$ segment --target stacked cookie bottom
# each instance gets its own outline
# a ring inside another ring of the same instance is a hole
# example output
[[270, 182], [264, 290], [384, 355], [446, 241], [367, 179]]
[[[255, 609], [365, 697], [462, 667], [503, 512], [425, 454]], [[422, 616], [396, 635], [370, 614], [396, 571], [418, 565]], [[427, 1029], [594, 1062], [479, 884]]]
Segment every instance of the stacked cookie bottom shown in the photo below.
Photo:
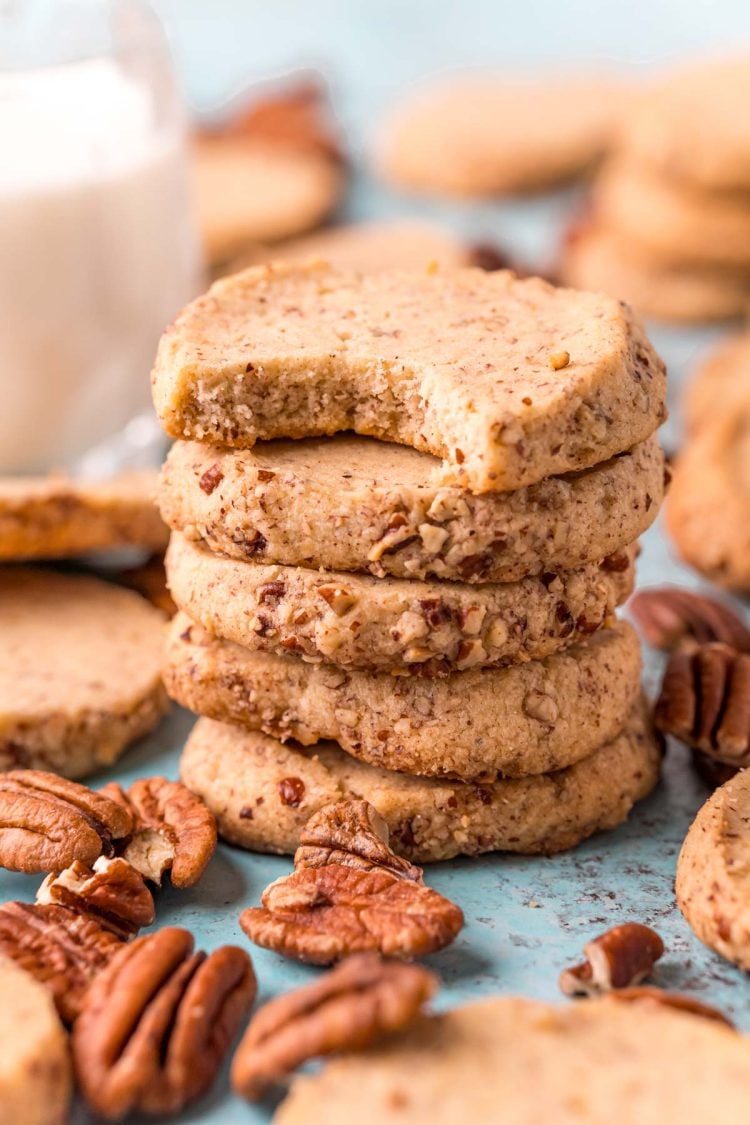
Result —
[[435, 459], [409, 449], [356, 436], [261, 444], [243, 452], [187, 441], [175, 444], [163, 472], [160, 497], [163, 516], [174, 530], [167, 560], [170, 588], [180, 611], [170, 627], [165, 674], [169, 694], [202, 716], [183, 751], [182, 779], [212, 807], [224, 838], [257, 851], [293, 852], [302, 826], [319, 807], [350, 795], [364, 796], [380, 810], [401, 853], [422, 862], [493, 850], [551, 853], [621, 821], [658, 778], [660, 756], [640, 696], [640, 656], [634, 632], [613, 614], [632, 589], [635, 540], [654, 518], [663, 492], [663, 458], [654, 437], [591, 469], [509, 492], [475, 495], [439, 481]]

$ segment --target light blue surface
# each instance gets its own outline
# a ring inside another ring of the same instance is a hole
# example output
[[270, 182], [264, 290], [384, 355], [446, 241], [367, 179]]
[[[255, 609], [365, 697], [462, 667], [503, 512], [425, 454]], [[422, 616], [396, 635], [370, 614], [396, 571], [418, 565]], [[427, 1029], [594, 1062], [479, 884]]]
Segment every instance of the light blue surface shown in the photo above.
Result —
[[[706, 44], [750, 39], [750, 10], [745, 2], [650, 0], [621, 5], [603, 0], [539, 0], [535, 3], [448, 3], [443, 0], [333, 2], [158, 0], [154, 7], [165, 17], [188, 91], [196, 105], [210, 110], [239, 89], [245, 80], [317, 64], [331, 77], [337, 107], [357, 152], [398, 85], [441, 67], [474, 63], [539, 64], [562, 57], [596, 57], [640, 65]], [[437, 1003], [443, 1008], [480, 995], [509, 991], [554, 1001], [559, 970], [579, 959], [582, 944], [597, 932], [628, 918], [654, 924], [668, 947], [655, 979], [659, 984], [687, 991], [720, 1007], [750, 1031], [750, 988], [746, 977], [699, 945], [673, 904], [675, 858], [691, 818], [706, 795], [678, 747], [670, 749], [663, 783], [620, 830], [595, 838], [569, 854], [546, 860], [499, 856], [457, 861], [428, 869], [427, 881], [462, 905], [468, 923], [455, 945], [429, 960], [445, 982]], [[227, 941], [248, 945], [237, 924], [241, 909], [257, 901], [264, 885], [290, 868], [289, 860], [247, 855], [222, 845], [198, 889], [181, 892], [166, 889], [158, 898], [159, 924], [178, 924], [192, 929], [200, 946], [210, 949]], [[490, 234], [539, 265], [546, 261], [569, 199], [565, 196], [494, 206], [422, 207], [387, 194], [361, 175], [347, 210], [353, 216], [417, 213], [444, 218], [459, 230], [482, 237]], [[179, 753], [192, 719], [179, 712], [108, 775], [124, 783], [155, 772], [177, 777]], [[227, 1095], [225, 1076], [213, 1095], [182, 1118], [224, 1125], [267, 1122], [272, 1107], [248, 1108]], [[672, 398], [696, 354], [715, 333], [661, 331], [652, 333], [670, 366]], [[648, 533], [639, 566], [641, 586], [673, 581], [697, 585], [695, 577], [676, 566], [658, 529]], [[262, 1000], [314, 977], [315, 972], [254, 949]], [[37, 879], [1, 874], [0, 897], [33, 898]], [[667, 446], [676, 444], [673, 420], [664, 434]], [[647, 681], [655, 684], [658, 668], [650, 662]], [[75, 1121], [91, 1120], [81, 1111]]]

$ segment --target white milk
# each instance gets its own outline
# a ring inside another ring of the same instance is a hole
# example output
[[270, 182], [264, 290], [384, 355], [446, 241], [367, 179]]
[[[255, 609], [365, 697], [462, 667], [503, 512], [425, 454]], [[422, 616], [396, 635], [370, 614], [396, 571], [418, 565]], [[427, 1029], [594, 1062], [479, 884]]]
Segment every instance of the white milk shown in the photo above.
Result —
[[103, 58], [35, 71], [0, 73], [0, 472], [37, 471], [73, 463], [86, 449], [110, 435], [149, 403], [149, 373], [160, 332], [198, 286], [197, 254], [187, 193], [183, 137], [157, 128], [149, 92], [124, 74], [110, 59]]

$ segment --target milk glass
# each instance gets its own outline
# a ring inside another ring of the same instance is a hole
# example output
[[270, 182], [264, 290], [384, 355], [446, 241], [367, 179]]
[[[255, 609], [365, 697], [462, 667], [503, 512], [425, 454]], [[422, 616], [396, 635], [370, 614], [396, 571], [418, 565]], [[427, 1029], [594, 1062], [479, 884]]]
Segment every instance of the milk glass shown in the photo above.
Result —
[[153, 454], [158, 431], [149, 408], [149, 373], [160, 332], [200, 286], [200, 264], [188, 189], [185, 113], [161, 29], [150, 9], [133, 0], [0, 0], [0, 473], [39, 472], [59, 467], [102, 473]]

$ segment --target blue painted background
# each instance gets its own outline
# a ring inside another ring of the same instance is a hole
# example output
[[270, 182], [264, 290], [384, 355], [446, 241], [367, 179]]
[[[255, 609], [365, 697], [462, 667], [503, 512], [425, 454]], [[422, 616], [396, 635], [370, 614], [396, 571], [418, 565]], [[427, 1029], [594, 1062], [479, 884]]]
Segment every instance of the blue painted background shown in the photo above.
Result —
[[[750, 43], [750, 5], [712, 0], [611, 0], [538, 0], [532, 3], [449, 3], [444, 0], [356, 2], [269, 0], [158, 0], [154, 5], [165, 21], [188, 95], [196, 107], [211, 111], [250, 81], [312, 64], [329, 76], [337, 109], [355, 156], [399, 86], [437, 68], [478, 63], [545, 67], [559, 59], [596, 58], [644, 68], [659, 60], [711, 44]], [[706, 795], [679, 748], [671, 747], [662, 786], [619, 831], [597, 837], [570, 854], [547, 860], [498, 856], [454, 862], [427, 870], [429, 882], [463, 906], [468, 924], [453, 947], [429, 960], [445, 981], [438, 1005], [447, 1007], [476, 996], [502, 991], [555, 1000], [559, 970], [578, 959], [583, 942], [614, 923], [633, 918], [655, 925], [668, 946], [656, 978], [660, 984], [693, 993], [722, 1008], [750, 1031], [750, 987], [743, 975], [701, 947], [673, 905], [675, 859], [689, 822]], [[247, 943], [236, 921], [243, 906], [256, 902], [264, 886], [289, 868], [288, 860], [246, 855], [222, 845], [200, 887], [188, 892], [164, 891], [159, 898], [159, 923], [187, 925], [206, 949], [225, 942]], [[361, 173], [348, 209], [353, 217], [414, 212], [441, 217], [459, 230], [496, 238], [542, 264], [570, 199], [564, 195], [515, 204], [443, 207], [419, 206], [387, 194]], [[153, 737], [132, 751], [121, 767], [106, 775], [124, 782], [158, 771], [177, 777], [179, 751], [192, 720], [184, 713], [171, 717]], [[653, 336], [669, 363], [673, 399], [695, 357], [716, 333], [655, 330]], [[210, 1098], [183, 1118], [225, 1125], [267, 1122], [273, 1107], [249, 1108], [228, 1097], [225, 1079]], [[677, 581], [696, 585], [696, 579], [676, 565], [658, 528], [648, 534], [639, 567], [640, 585]], [[253, 950], [263, 999], [310, 979], [314, 971]], [[36, 880], [4, 873], [0, 878], [1, 897], [33, 898]], [[668, 445], [678, 440], [675, 416], [665, 432]], [[655, 684], [659, 668], [650, 660], [647, 679]], [[89, 1122], [82, 1110], [75, 1120]]]

